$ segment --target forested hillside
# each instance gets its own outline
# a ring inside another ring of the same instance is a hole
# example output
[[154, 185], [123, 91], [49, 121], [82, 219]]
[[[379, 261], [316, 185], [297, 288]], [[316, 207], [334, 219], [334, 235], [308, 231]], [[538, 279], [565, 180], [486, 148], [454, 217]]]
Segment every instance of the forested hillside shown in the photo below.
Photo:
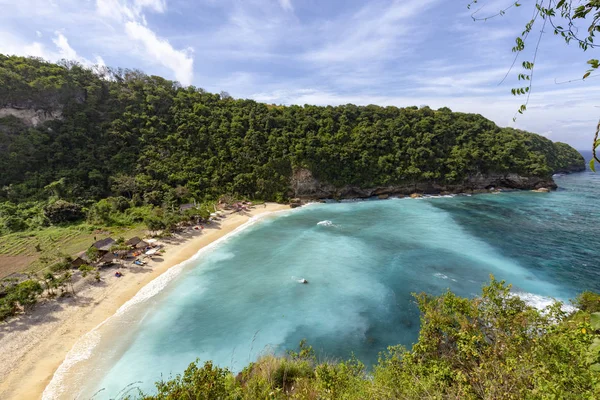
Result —
[[34, 58], [0, 56], [0, 201], [46, 200], [50, 195], [76, 202], [119, 195], [143, 204], [161, 205], [165, 202], [213, 199], [224, 193], [268, 200], [283, 200], [291, 195], [290, 180], [295, 170], [308, 169], [317, 180], [335, 186], [373, 187], [428, 182], [457, 185], [475, 174], [516, 174], [547, 178], [554, 172], [583, 169], [584, 159], [568, 145], [552, 142], [538, 135], [507, 128], [501, 128], [479, 115], [456, 113], [448, 109], [406, 108], [349, 105], [333, 107], [269, 105], [207, 92], [136, 71], [105, 69], [94, 72], [75, 63], [52, 64]]

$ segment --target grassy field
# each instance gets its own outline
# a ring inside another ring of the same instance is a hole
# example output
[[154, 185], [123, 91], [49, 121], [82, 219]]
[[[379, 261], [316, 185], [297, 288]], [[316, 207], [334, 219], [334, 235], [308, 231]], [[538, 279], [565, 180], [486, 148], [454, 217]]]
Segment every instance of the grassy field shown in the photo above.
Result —
[[45, 267], [44, 259], [57, 260], [64, 254], [72, 256], [87, 249], [95, 241], [110, 236], [115, 239], [121, 236], [127, 239], [134, 236], [141, 236], [145, 235], [145, 229], [142, 225], [126, 228], [100, 228], [93, 226], [82, 224], [81, 225], [61, 227], [52, 227], [35, 231], [14, 233], [0, 237], [0, 279], [16, 272], [37, 272]]

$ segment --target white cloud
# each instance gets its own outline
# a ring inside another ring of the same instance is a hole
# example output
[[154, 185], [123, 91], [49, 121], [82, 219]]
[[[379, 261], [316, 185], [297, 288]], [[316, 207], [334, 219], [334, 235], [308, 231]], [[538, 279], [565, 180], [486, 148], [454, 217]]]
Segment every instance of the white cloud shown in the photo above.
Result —
[[403, 50], [400, 45], [426, 35], [427, 26], [421, 24], [417, 25], [419, 29], [418, 36], [414, 29], [414, 18], [418, 13], [422, 13], [439, 0], [403, 0], [390, 3], [370, 3], [349, 18], [341, 18], [333, 23], [324, 25], [319, 35], [319, 41], [326, 43], [319, 48], [312, 49], [304, 55], [305, 60], [326, 63], [345, 63], [359, 60], [363, 62], [393, 58], [398, 56], [398, 52]]
[[184, 85], [191, 85], [193, 77], [193, 58], [189, 55], [187, 51], [175, 50], [167, 40], [159, 38], [153, 31], [137, 22], [130, 21], [125, 24], [125, 29], [127, 34], [130, 39], [140, 42], [142, 44], [147, 55], [151, 57], [153, 61], [170, 69], [174, 72], [176, 79]]
[[121, 23], [127, 37], [131, 40], [141, 44], [141, 54], [152, 63], [164, 66], [173, 71], [176, 79], [184, 85], [191, 85], [193, 77], [193, 58], [190, 54], [192, 50], [176, 50], [166, 38], [161, 38], [151, 29], [147, 26], [147, 22], [143, 12], [147, 10], [158, 13], [164, 13], [166, 9], [166, 0], [96, 0], [96, 11], [102, 17], [113, 19]]
[[36, 31], [36, 35], [39, 39], [40, 38], [42, 37], [42, 33], [40, 31]]
[[104, 17], [109, 17], [114, 19], [123, 21], [132, 20], [144, 20], [144, 17], [142, 13], [145, 9], [159, 13], [163, 13], [166, 9], [166, 4], [164, 0], [100, 0], [96, 0], [96, 6], [98, 14]]
[[42, 44], [38, 42], [34, 42], [28, 43], [16, 36], [10, 33], [0, 31], [0, 53], [10, 55], [27, 56], [42, 57], [40, 58], [50, 59], [49, 54]]
[[80, 57], [79, 57], [74, 49], [70, 46], [66, 37], [60, 32], [56, 32], [56, 37], [52, 40], [58, 49], [61, 57], [68, 60], [75, 60], [79, 61]]
[[293, 10], [292, 0], [279, 0], [279, 2], [281, 6], [284, 10], [290, 11], [294, 11]]
[[98, 65], [100, 67], [106, 67], [106, 64], [102, 57], [98, 56], [96, 56], [96, 65]]
[[103, 59], [99, 56], [95, 56], [96, 62], [92, 62], [84, 57], [78, 55], [76, 51], [71, 47], [65, 35], [60, 32], [56, 32], [52, 42], [56, 48], [49, 48], [43, 44], [36, 41], [28, 43], [19, 37], [5, 32], [0, 32], [0, 53], [11, 55], [39, 57], [51, 61], [55, 62], [62, 59], [76, 61], [88, 67], [92, 66], [95, 64], [104, 65]]

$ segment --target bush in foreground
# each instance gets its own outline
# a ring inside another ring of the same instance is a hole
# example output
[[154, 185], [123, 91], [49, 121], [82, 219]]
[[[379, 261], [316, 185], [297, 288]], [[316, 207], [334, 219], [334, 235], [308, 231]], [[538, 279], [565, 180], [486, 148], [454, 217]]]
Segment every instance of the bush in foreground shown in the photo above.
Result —
[[139, 396], [147, 400], [196, 399], [583, 399], [600, 398], [600, 372], [596, 371], [600, 356], [600, 315], [594, 312], [598, 296], [588, 293], [578, 299], [578, 305], [589, 305], [568, 315], [558, 303], [542, 311], [532, 308], [510, 293], [510, 286], [493, 279], [483, 290], [482, 296], [474, 299], [460, 298], [449, 291], [441, 296], [415, 295], [421, 311], [421, 328], [418, 340], [410, 350], [395, 345], [383, 353], [371, 372], [367, 372], [363, 364], [354, 359], [335, 363], [318, 363], [311, 348], [302, 343], [299, 353], [291, 352], [285, 357], [265, 356], [248, 366], [236, 376], [226, 369], [215, 366], [212, 362], [193, 362], [183, 374], [170, 380], [157, 383], [157, 394]]

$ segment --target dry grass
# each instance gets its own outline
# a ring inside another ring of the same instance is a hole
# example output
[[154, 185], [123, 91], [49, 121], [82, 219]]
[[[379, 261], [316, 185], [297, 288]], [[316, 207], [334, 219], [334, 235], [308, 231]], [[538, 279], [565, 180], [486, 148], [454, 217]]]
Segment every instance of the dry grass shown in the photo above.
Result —
[[44, 268], [48, 264], [39, 260], [45, 258], [51, 261], [59, 259], [61, 255], [74, 255], [87, 249], [95, 241], [109, 236], [116, 238], [122, 236], [127, 239], [134, 236], [143, 236], [146, 230], [142, 225], [129, 228], [111, 228], [99, 229], [88, 225], [82, 224], [77, 226], [59, 227], [52, 227], [35, 231], [14, 233], [0, 237], [0, 279], [13, 273], [20, 272], [36, 272]]

